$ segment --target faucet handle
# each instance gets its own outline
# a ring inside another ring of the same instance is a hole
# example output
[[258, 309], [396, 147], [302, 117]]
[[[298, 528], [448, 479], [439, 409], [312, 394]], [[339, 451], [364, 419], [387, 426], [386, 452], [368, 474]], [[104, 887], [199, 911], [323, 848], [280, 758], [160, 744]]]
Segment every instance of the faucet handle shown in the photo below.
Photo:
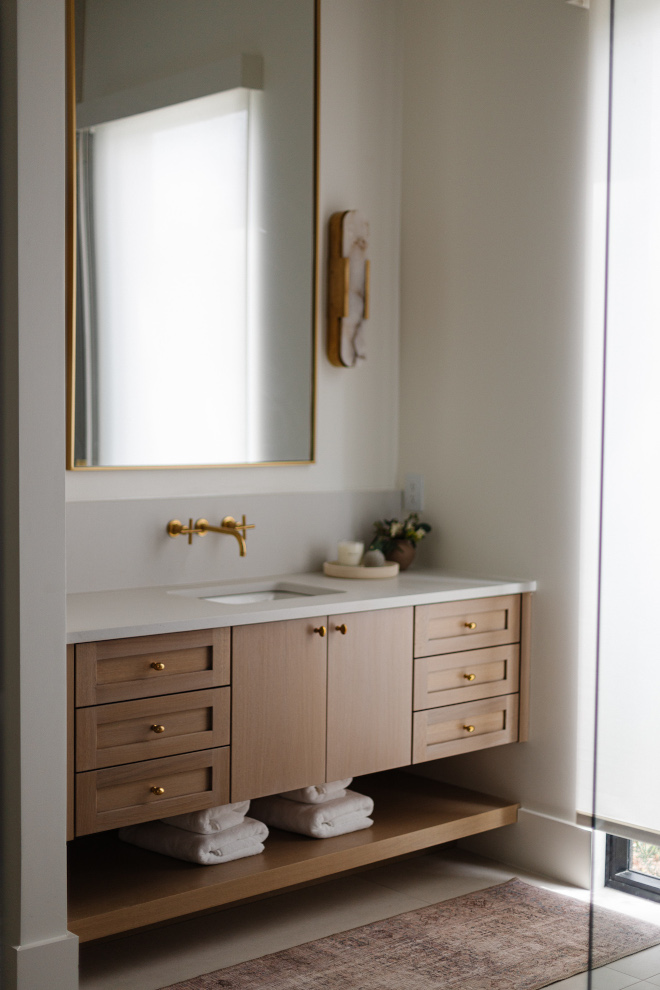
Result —
[[[244, 514], [242, 524], [239, 524], [233, 517], [229, 516], [223, 518], [220, 526], [213, 526], [205, 519], [201, 518], [197, 520], [193, 527], [191, 519], [189, 528], [182, 527], [179, 522], [176, 532], [171, 532], [168, 526], [169, 535], [177, 535], [180, 533], [195, 533], [202, 536], [209, 532], [222, 534], [226, 534], [234, 536], [239, 544], [240, 552], [240, 556], [244, 557], [246, 554], [246, 549], [245, 530], [255, 528], [255, 524], [247, 524], [245, 515]], [[188, 538], [192, 541], [192, 535]]]
[[180, 535], [188, 535], [188, 544], [192, 545], [192, 538], [194, 534], [203, 535], [203, 531], [197, 527], [198, 525], [193, 526], [193, 521], [191, 517], [187, 527], [178, 520], [170, 520], [167, 525], [166, 531], [170, 537], [176, 537]]
[[255, 528], [255, 524], [247, 524], [245, 514], [242, 515], [242, 523], [240, 524], [231, 516], [224, 517], [221, 522], [221, 526], [233, 529], [246, 531], [244, 530]]

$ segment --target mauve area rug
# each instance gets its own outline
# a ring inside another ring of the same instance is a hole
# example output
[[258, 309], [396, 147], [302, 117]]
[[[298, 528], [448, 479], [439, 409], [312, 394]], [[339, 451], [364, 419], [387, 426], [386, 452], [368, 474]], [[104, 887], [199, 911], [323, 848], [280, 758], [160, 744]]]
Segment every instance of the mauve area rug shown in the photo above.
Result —
[[[314, 941], [163, 988], [167, 990], [387, 990], [535, 990], [587, 970], [589, 914], [588, 904], [515, 880]], [[660, 942], [660, 927], [599, 908], [596, 913], [593, 966], [601, 966]]]

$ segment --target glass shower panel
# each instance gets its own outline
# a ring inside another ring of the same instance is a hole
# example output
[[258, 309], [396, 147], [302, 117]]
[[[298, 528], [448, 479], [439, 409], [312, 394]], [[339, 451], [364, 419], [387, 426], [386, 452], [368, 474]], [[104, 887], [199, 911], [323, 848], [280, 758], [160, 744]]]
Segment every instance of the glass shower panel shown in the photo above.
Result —
[[[660, 639], [656, 626], [660, 612], [660, 139], [660, 0], [612, 0], [610, 50], [610, 87], [607, 251], [599, 607], [597, 716], [593, 809], [596, 832], [592, 902], [592, 947], [602, 940], [603, 918], [598, 909], [606, 907], [637, 918], [640, 936], [649, 920], [660, 926], [660, 791], [657, 778], [660, 759]], [[637, 969], [641, 962], [618, 962], [621, 972], [639, 972], [638, 979], [656, 978], [660, 972], [660, 949], [655, 962], [647, 955], [647, 970]]]

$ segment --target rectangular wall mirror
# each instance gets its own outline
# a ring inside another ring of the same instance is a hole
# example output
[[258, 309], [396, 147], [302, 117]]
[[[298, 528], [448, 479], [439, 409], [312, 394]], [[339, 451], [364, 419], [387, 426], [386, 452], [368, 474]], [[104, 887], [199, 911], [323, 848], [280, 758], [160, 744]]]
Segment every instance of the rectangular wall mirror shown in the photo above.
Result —
[[317, 262], [318, 0], [72, 0], [70, 157], [72, 170], [70, 311], [68, 467], [74, 469], [182, 467], [307, 462], [313, 461]]

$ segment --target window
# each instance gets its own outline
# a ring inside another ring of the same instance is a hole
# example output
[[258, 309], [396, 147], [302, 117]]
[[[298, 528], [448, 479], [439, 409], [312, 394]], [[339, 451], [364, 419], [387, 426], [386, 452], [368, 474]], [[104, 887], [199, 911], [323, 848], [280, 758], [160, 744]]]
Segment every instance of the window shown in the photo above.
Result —
[[606, 871], [605, 884], [610, 887], [660, 902], [660, 846], [636, 840], [631, 840], [608, 834], [606, 850]]

